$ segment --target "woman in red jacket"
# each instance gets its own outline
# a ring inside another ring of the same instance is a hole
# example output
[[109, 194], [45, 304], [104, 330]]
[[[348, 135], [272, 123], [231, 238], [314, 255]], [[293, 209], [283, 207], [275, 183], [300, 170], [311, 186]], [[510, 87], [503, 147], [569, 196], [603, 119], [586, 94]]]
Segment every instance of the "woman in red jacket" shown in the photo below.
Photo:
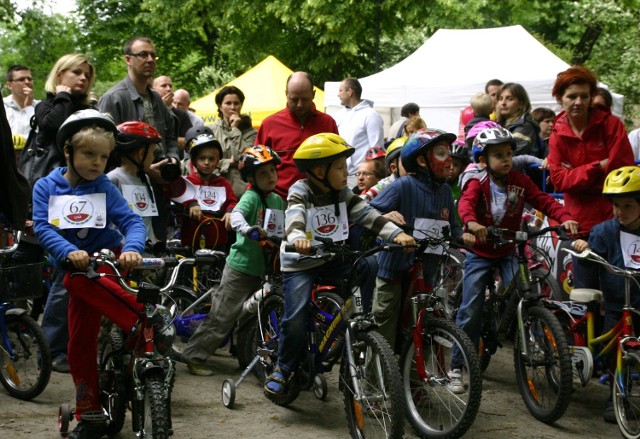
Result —
[[[557, 192], [564, 192], [565, 205], [572, 217], [579, 222], [584, 239], [588, 239], [588, 234], [593, 226], [613, 217], [611, 202], [602, 196], [602, 189], [605, 178], [611, 170], [634, 164], [633, 154], [623, 123], [608, 111], [592, 105], [597, 89], [597, 80], [589, 70], [581, 66], [574, 66], [558, 74], [552, 93], [563, 110], [556, 118], [549, 141], [549, 149], [548, 162], [554, 187]], [[573, 259], [574, 287], [598, 287], [597, 271], [590, 268]]]

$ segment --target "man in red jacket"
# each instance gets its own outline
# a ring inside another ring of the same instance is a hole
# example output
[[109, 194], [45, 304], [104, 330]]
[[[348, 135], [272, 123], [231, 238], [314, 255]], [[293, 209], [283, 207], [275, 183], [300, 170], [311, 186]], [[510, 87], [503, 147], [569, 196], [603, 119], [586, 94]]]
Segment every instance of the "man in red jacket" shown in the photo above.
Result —
[[301, 143], [312, 135], [327, 132], [338, 134], [338, 129], [334, 119], [330, 116], [317, 110], [313, 102], [315, 92], [311, 75], [305, 72], [295, 72], [288, 78], [286, 88], [287, 106], [288, 107], [266, 118], [262, 123], [255, 141], [255, 145], [265, 145], [270, 147], [281, 157], [281, 163], [278, 167], [278, 182], [275, 192], [286, 199], [289, 187], [299, 179], [306, 178], [305, 174], [298, 171], [293, 160], [293, 155]]
[[[512, 157], [516, 142], [509, 131], [501, 127], [483, 129], [475, 138], [472, 152], [475, 161], [486, 164], [486, 171], [480, 173], [467, 183], [459, 203], [459, 213], [467, 233], [471, 233], [477, 242], [472, 251], [468, 252], [465, 260], [462, 303], [458, 313], [456, 323], [465, 330], [477, 348], [481, 330], [482, 310], [485, 288], [492, 280], [493, 268], [498, 266], [503, 283], [508, 286], [517, 270], [517, 260], [514, 253], [515, 244], [500, 246], [488, 239], [488, 225], [519, 231], [525, 202], [562, 224], [571, 233], [578, 233], [578, 223], [572, 219], [566, 209], [551, 196], [541, 191], [528, 176], [512, 170]], [[465, 243], [474, 238], [466, 236]], [[454, 354], [452, 369], [456, 367]]]

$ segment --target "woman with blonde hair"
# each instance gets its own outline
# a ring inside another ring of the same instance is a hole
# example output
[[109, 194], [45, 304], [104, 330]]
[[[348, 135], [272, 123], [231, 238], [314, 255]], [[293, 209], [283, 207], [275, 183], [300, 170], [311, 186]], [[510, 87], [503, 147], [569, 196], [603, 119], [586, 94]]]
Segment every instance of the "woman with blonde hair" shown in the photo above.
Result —
[[416, 132], [421, 129], [426, 129], [427, 126], [424, 120], [419, 116], [411, 116], [406, 122], [404, 128], [405, 136], [409, 137]]

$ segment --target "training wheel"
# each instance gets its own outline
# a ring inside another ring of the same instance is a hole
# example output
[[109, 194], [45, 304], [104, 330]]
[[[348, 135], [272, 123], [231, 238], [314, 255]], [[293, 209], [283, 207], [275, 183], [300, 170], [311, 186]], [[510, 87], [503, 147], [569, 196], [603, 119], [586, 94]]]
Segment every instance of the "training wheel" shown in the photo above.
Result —
[[71, 412], [70, 405], [65, 403], [60, 405], [59, 409], [58, 424], [58, 429], [62, 437], [67, 437], [68, 433], [70, 420], [71, 416]]
[[227, 378], [223, 383], [222, 388], [221, 395], [224, 406], [230, 409], [234, 407], [233, 406], [235, 401], [236, 393], [236, 387], [234, 381]]
[[313, 390], [315, 395], [317, 399], [325, 401], [328, 393], [328, 387], [326, 379], [322, 374], [318, 374], [314, 376], [313, 386]]

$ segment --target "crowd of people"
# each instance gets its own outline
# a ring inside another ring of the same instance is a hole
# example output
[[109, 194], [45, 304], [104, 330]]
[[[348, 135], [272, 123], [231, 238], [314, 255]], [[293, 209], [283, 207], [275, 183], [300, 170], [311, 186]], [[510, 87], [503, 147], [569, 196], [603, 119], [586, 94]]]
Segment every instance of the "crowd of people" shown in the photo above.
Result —
[[[298, 261], [297, 254], [307, 254], [316, 236], [363, 245], [365, 234], [407, 246], [406, 252], [383, 252], [363, 264], [363, 302], [391, 346], [396, 347], [402, 279], [417, 257], [423, 258], [424, 279], [433, 279], [439, 256], [432, 254], [416, 255], [411, 251], [415, 241], [408, 230], [446, 227], [468, 247], [464, 270], [462, 304], [456, 320], [477, 345], [484, 289], [497, 265], [505, 282], [511, 278], [515, 262], [513, 245], [497, 248], [488, 237], [487, 226], [518, 228], [526, 202], [558, 222], [576, 237], [579, 249], [590, 247], [622, 266], [636, 259], [623, 244], [640, 236], [640, 169], [634, 166], [637, 131], [628, 136], [622, 121], [611, 113], [611, 96], [597, 86], [596, 77], [580, 65], [559, 73], [552, 92], [562, 110], [559, 114], [548, 108], [533, 108], [523, 85], [493, 80], [470, 99], [470, 110], [464, 112], [464, 138], [427, 125], [415, 103], [408, 103], [385, 137], [383, 120], [365, 95], [358, 78], [344, 78], [337, 93], [344, 108], [333, 117], [315, 108], [313, 76], [297, 71], [286, 80], [286, 108], [266, 118], [257, 131], [242, 110], [246, 95], [235, 86], [222, 87], [215, 97], [219, 119], [209, 127], [191, 109], [188, 90], [175, 90], [169, 75], [156, 76], [157, 51], [149, 37], [134, 37], [122, 47], [128, 75], [98, 98], [92, 92], [97, 70], [81, 53], [62, 56], [54, 65], [45, 84], [46, 98], [40, 102], [33, 98], [34, 81], [28, 66], [16, 65], [7, 70], [4, 105], [16, 149], [22, 151], [18, 166], [34, 189], [28, 225], [35, 233], [20, 244], [19, 259], [40, 260], [46, 251], [56, 268], [41, 322], [51, 347], [54, 371], [71, 374], [76, 386], [76, 417], [80, 422], [70, 437], [101, 437], [80, 420], [83, 413], [100, 409], [95, 362], [100, 319], [103, 314], [129, 334], [141, 323], [134, 311], [140, 307], [114, 283], [119, 299], [99, 291], [85, 278], [71, 278], [62, 261], [69, 260], [75, 270], [86, 269], [90, 254], [106, 247], [115, 250], [124, 269], [135, 267], [144, 252], [171, 237], [172, 204], [183, 206], [179, 236], [185, 246], [219, 249], [229, 253], [209, 314], [179, 357], [195, 375], [212, 374], [206, 360], [220, 345], [238, 317], [245, 299], [258, 288], [266, 267], [259, 244], [250, 235], [280, 237], [297, 251], [281, 253], [285, 301], [277, 366], [265, 383], [265, 392], [281, 395], [303, 352], [306, 305], [315, 279], [342, 276], [346, 267], [336, 262]], [[619, 318], [624, 298], [612, 282], [601, 283], [601, 272], [574, 259], [574, 286], [601, 288], [605, 295], [604, 331]], [[449, 375], [452, 392], [461, 393], [466, 390], [454, 359]], [[80, 200], [92, 211], [87, 220], [69, 214], [70, 205]], [[548, 185], [565, 196], [563, 205], [542, 189]], [[605, 408], [605, 420], [615, 422], [610, 400]]]

